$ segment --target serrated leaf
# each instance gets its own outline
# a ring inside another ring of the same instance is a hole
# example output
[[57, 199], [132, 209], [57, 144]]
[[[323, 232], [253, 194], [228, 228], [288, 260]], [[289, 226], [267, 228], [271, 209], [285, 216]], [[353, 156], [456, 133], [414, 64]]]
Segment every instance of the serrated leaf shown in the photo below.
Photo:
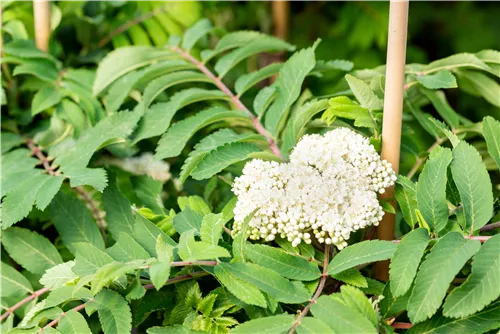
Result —
[[485, 74], [478, 71], [470, 71], [462, 70], [458, 72], [459, 83], [460, 83], [459, 87], [469, 93], [473, 95], [480, 96], [493, 105], [500, 108], [500, 101], [498, 98], [500, 95], [500, 84], [498, 84], [496, 80]]
[[206, 243], [214, 245], [217, 245], [220, 239], [224, 225], [225, 221], [223, 217], [222, 213], [216, 214], [211, 213], [204, 216], [202, 222], [200, 232], [201, 240]]
[[49, 295], [47, 297], [44, 301], [44, 307], [48, 308], [59, 305], [66, 302], [74, 300], [82, 300], [87, 301], [93, 298], [92, 294], [89, 289], [83, 288], [78, 288], [74, 286], [63, 286], [56, 289], [50, 291]]
[[494, 159], [499, 169], [500, 169], [500, 122], [490, 116], [488, 116], [483, 119], [483, 135], [485, 139], [490, 156]]
[[2, 201], [2, 228], [6, 229], [27, 216], [35, 203], [37, 193], [46, 181], [52, 177], [46, 174], [39, 174], [34, 171], [29, 177], [21, 182], [17, 187], [7, 194], [7, 195]]
[[221, 283], [225, 287], [234, 295], [239, 299], [248, 304], [262, 307], [266, 307], [267, 304], [263, 294], [253, 285], [244, 280], [239, 279], [225, 267], [229, 264], [223, 263], [219, 263], [214, 269], [214, 273], [216, 277]]
[[425, 87], [429, 89], [457, 88], [457, 84], [456, 79], [450, 71], [446, 70], [442, 70], [434, 74], [432, 74], [417, 76], [417, 81]]
[[408, 302], [410, 296], [411, 290], [409, 290], [403, 295], [398, 297], [394, 297], [391, 292], [391, 283], [390, 281], [384, 286], [382, 294], [383, 298], [380, 302], [380, 312], [383, 318], [386, 319], [390, 317], [398, 315], [404, 311], [407, 310]]
[[33, 97], [32, 106], [32, 114], [33, 116], [57, 104], [61, 101], [62, 97], [58, 89], [54, 86], [46, 86], [38, 91]]
[[362, 291], [354, 287], [346, 285], [342, 285], [341, 288], [341, 297], [345, 304], [352, 309], [357, 311], [361, 314], [372, 323], [374, 327], [377, 327], [378, 323], [377, 315], [370, 301], [364, 294]]
[[447, 297], [443, 307], [443, 313], [446, 317], [461, 318], [468, 316], [482, 309], [500, 296], [500, 257], [500, 233], [487, 240], [473, 258], [472, 267], [472, 273], [463, 284], [453, 290]]
[[488, 71], [489, 67], [485, 63], [479, 59], [475, 55], [468, 53], [460, 53], [430, 63], [424, 67], [423, 71], [427, 73], [431, 73], [439, 71], [444, 69], [449, 70], [462, 67], [467, 68], [473, 68]]
[[391, 258], [396, 250], [397, 246], [395, 243], [388, 241], [373, 240], [369, 241], [365, 241], [351, 245], [343, 249], [333, 258], [328, 267], [328, 275], [334, 275], [343, 271], [361, 264], [378, 261], [386, 260]]
[[28, 293], [31, 294], [33, 293], [33, 289], [29, 280], [16, 270], [2, 261], [1, 264], [0, 277], [1, 289], [0, 293], [1, 297], [6, 297], [13, 296], [17, 297], [22, 296]]
[[264, 34], [254, 31], [235, 31], [237, 32], [232, 32], [225, 35], [219, 40], [214, 50], [206, 50], [205, 56], [202, 52], [202, 57], [205, 62], [219, 54], [225, 51], [235, 48], [243, 46], [248, 44]]
[[291, 279], [303, 281], [309, 281], [314, 280], [320, 277], [321, 273], [317, 266], [303, 258], [291, 255], [277, 248], [264, 245], [248, 244], [245, 251], [246, 254], [251, 261], [261, 266], [272, 270], [284, 277]]
[[371, 111], [377, 110], [381, 110], [383, 106], [383, 103], [371, 89], [369, 85], [360, 79], [348, 74], [346, 74], [345, 78], [351, 90], [358, 101], [362, 107]]
[[26, 74], [35, 76], [37, 78], [48, 83], [53, 83], [57, 80], [58, 76], [58, 71], [56, 65], [51, 61], [44, 59], [32, 59], [23, 61], [20, 65], [15, 67], [12, 73], [14, 76]]
[[272, 135], [276, 135], [284, 117], [288, 112], [289, 109], [299, 96], [301, 91], [302, 84], [305, 78], [314, 67], [315, 63], [314, 47], [310, 47], [299, 51], [293, 54], [285, 63], [281, 69], [275, 84], [279, 95], [269, 108], [266, 114], [265, 125]]
[[255, 264], [247, 263], [235, 263], [228, 263], [225, 267], [228, 272], [240, 279], [245, 281], [255, 286], [265, 292], [278, 301], [286, 303], [301, 303], [310, 299], [310, 295], [303, 285], [295, 285], [274, 271]]
[[431, 153], [429, 159], [425, 165], [423, 170], [419, 177], [416, 194], [418, 207], [423, 217], [432, 230], [439, 231], [443, 229], [447, 224], [449, 215], [448, 208], [446, 201], [446, 192], [447, 170], [448, 166], [452, 160], [452, 153], [448, 148], [436, 147]]
[[202, 197], [195, 195], [193, 196], [184, 196], [178, 197], [177, 201], [179, 206], [182, 211], [186, 210], [188, 207], [196, 212], [201, 215], [204, 216], [208, 214], [212, 213], [211, 209]]
[[329, 333], [334, 333], [333, 329], [326, 324], [322, 321], [316, 318], [312, 317], [305, 317], [303, 318], [302, 318], [299, 325], [296, 330], [298, 334], [308, 334]]
[[129, 235], [124, 233], [120, 233], [117, 237], [117, 242], [111, 247], [105, 250], [114, 260], [119, 261], [126, 262], [136, 260], [147, 259], [151, 258], [150, 257], [149, 253], [138, 243]]
[[466, 223], [465, 229], [473, 231], [480, 229], [491, 219], [493, 204], [493, 198], [491, 181], [485, 166], [482, 161], [481, 156], [475, 148], [461, 140], [453, 150], [453, 159], [451, 163], [451, 169], [452, 175], [459, 192], [462, 202]]
[[194, 238], [196, 231], [194, 230], [189, 230], [189, 231], [182, 233], [179, 240], [178, 249], [178, 253], [182, 260], [187, 261], [205, 260], [218, 258], [221, 257], [230, 257], [229, 252], [224, 248], [216, 245], [212, 245], [204, 242], [196, 242]]
[[201, 19], [188, 29], [186, 31], [183, 36], [182, 48], [188, 51], [193, 48], [197, 41], [209, 33], [213, 28], [210, 22], [210, 20], [206, 19]]
[[23, 58], [46, 58], [50, 59], [53, 57], [48, 53], [44, 52], [37, 48], [32, 40], [26, 40], [16, 39], [11, 41], [3, 46], [3, 53], [8, 54], [18, 57]]
[[74, 310], [70, 310], [64, 314], [61, 318], [58, 323], [57, 330], [62, 334], [90, 334], [92, 333], [84, 317], [78, 312]]
[[149, 107], [146, 111], [137, 128], [134, 138], [134, 142], [137, 142], [143, 139], [161, 135], [167, 130], [175, 113], [179, 110], [191, 104], [202, 101], [215, 100], [224, 100], [228, 98], [224, 93], [218, 90], [208, 90], [197, 88], [188, 88], [177, 93], [167, 102], [159, 102]]
[[114, 281], [118, 279], [122, 276], [132, 272], [140, 267], [144, 265], [144, 261], [139, 260], [135, 260], [126, 263], [120, 262], [112, 262], [105, 265], [98, 270], [95, 274], [91, 282], [91, 292], [95, 295], [105, 287], [107, 287]]
[[161, 235], [163, 240], [167, 243], [172, 246], [176, 245], [175, 241], [174, 241], [168, 236], [157, 226], [139, 214], [136, 214], [134, 230], [133, 238], [152, 256], [157, 256], [156, 251], [156, 246], [157, 238]]
[[220, 121], [235, 118], [247, 119], [248, 115], [242, 111], [229, 111], [223, 108], [217, 107], [213, 107], [200, 112], [194, 116], [185, 119], [174, 124], [161, 138], [156, 149], [155, 158], [162, 159], [172, 157], [179, 155], [189, 139], [200, 129], [210, 124]]
[[363, 107], [351, 100], [345, 96], [337, 96], [329, 100], [329, 105], [328, 109], [324, 112], [321, 118], [329, 125], [338, 117], [354, 120], [354, 125], [360, 127], [376, 128], [377, 124], [370, 114], [369, 110]]
[[254, 72], [249, 73], [241, 76], [236, 80], [235, 85], [235, 90], [238, 95], [239, 96], [243, 95], [246, 91], [258, 83], [274, 75], [279, 72], [283, 65], [283, 63], [273, 63], [260, 69]]
[[441, 91], [434, 91], [424, 88], [420, 88], [421, 92], [428, 98], [435, 108], [439, 115], [452, 127], [450, 128], [455, 128], [459, 126], [460, 121], [459, 116], [453, 108], [449, 104], [444, 93]]
[[357, 287], [365, 288], [369, 287], [366, 278], [355, 268], [351, 268], [346, 270], [345, 270], [336, 274], [331, 276], [338, 280], [343, 282]]
[[111, 52], [100, 62], [96, 73], [96, 77], [93, 86], [93, 94], [98, 95], [113, 82], [120, 77], [131, 71], [155, 62], [166, 59], [173, 56], [171, 51], [164, 49], [154, 47], [142, 46], [132, 46], [130, 47], [122, 47]]
[[79, 277], [72, 271], [73, 266], [75, 265], [75, 261], [69, 261], [64, 263], [57, 265], [47, 270], [43, 275], [40, 280], [40, 282], [43, 286], [52, 290], [73, 282]]
[[286, 314], [278, 315], [256, 319], [251, 320], [239, 325], [230, 331], [233, 333], [246, 333], [250, 334], [257, 333], [276, 334], [280, 334], [289, 330], [292, 326], [296, 318], [292, 315]]
[[261, 151], [258, 147], [253, 144], [247, 143], [240, 143], [236, 142], [234, 143], [229, 143], [219, 147], [207, 153], [194, 169], [191, 174], [194, 179], [200, 180], [209, 178], [223, 170], [225, 168], [235, 163], [248, 159], [250, 154]]
[[132, 328], [131, 323], [132, 318], [130, 308], [126, 300], [117, 293], [111, 290], [105, 289], [100, 292], [94, 299], [94, 301], [86, 304], [86, 311], [89, 315], [98, 310], [99, 318], [104, 334], [130, 333]]
[[16, 227], [12, 227], [2, 232], [1, 236], [2, 244], [5, 249], [11, 258], [27, 270], [34, 274], [42, 274], [48, 269], [63, 262], [55, 246], [45, 237], [33, 231], [26, 229]]
[[480, 242], [476, 240], [466, 240], [459, 232], [450, 232], [438, 241], [420, 267], [415, 281], [415, 285], [412, 291], [408, 305], [408, 316], [414, 324], [421, 322], [432, 316], [437, 310], [441, 304], [444, 298], [449, 285], [455, 276], [460, 270], [471, 256], [479, 250], [480, 246]]
[[416, 216], [415, 211], [418, 207], [416, 195], [416, 184], [409, 179], [401, 175], [398, 175], [395, 190], [395, 196], [401, 209], [403, 216], [405, 220], [412, 228], [417, 225], [418, 221]]
[[261, 35], [261, 37], [254, 39], [248, 43], [230, 52], [219, 59], [215, 65], [215, 70], [219, 75], [220, 78], [224, 77], [232, 68], [245, 59], [253, 55], [264, 52], [289, 51], [293, 51], [295, 47], [277, 38], [266, 35]]
[[246, 260], [245, 252], [247, 236], [247, 231], [249, 223], [252, 218], [258, 210], [258, 208], [253, 211], [253, 212], [246, 216], [241, 226], [241, 230], [239, 232], [236, 236], [232, 235], [233, 239], [232, 248], [233, 257], [233, 261], [240, 262], [245, 262]]
[[128, 234], [133, 234], [135, 222], [132, 213], [131, 205], [127, 198], [121, 193], [115, 182], [113, 182], [104, 190], [102, 197], [103, 206], [106, 212], [106, 220], [108, 228], [114, 236], [118, 236], [120, 232]]
[[80, 186], [89, 185], [101, 192], [106, 188], [108, 182], [106, 173], [104, 169], [100, 168], [76, 168], [65, 171], [65, 176], [69, 178], [70, 182], [70, 186], [74, 188]]
[[[21, 136], [17, 134], [8, 132], [2, 132], [0, 135], [1, 138], [0, 143], [1, 149], [1, 153], [2, 155], [6, 153], [12, 149], [24, 143], [25, 139]], [[2, 96], [2, 101], [4, 101], [3, 98]]]
[[463, 318], [455, 319], [447, 318], [440, 315], [436, 315], [431, 319], [412, 327], [411, 329], [406, 332], [409, 334], [438, 334], [461, 333], [481, 333], [500, 328], [500, 302], [497, 302], [481, 312]]
[[172, 326], [168, 326], [164, 327], [154, 326], [147, 329], [147, 334], [187, 334], [202, 333], [204, 332], [195, 331], [185, 326], [181, 325], [176, 325]]
[[192, 229], [196, 230], [199, 234], [201, 228], [202, 220], [202, 215], [198, 213], [189, 207], [186, 208], [186, 209], [179, 213], [174, 217], [173, 223], [174, 227], [179, 234], [186, 232]]
[[58, 192], [65, 178], [59, 175], [60, 176], [54, 176], [47, 178], [45, 182], [37, 193], [35, 201], [35, 204], [39, 210], [44, 211], [45, 209], [51, 202], [54, 197]]
[[148, 290], [144, 297], [137, 302], [137, 303], [133, 305], [133, 326], [138, 326], [151, 312], [161, 310], [168, 309], [174, 302], [174, 293], [173, 289], [163, 289], [159, 291], [153, 290]]
[[50, 206], [51, 217], [56, 228], [67, 248], [74, 254], [76, 249], [73, 244], [82, 242], [91, 244], [102, 250], [104, 249], [104, 241], [100, 232], [89, 211], [83, 202], [72, 196], [67, 195], [63, 192], [59, 192], [54, 198]]
[[255, 114], [261, 118], [263, 117], [265, 112], [277, 96], [276, 86], [272, 85], [273, 86], [267, 86], [261, 89], [257, 94], [254, 99], [253, 103], [253, 107]]
[[98, 270], [105, 265], [109, 263], [113, 262], [113, 258], [110, 257], [107, 253], [103, 251], [91, 244], [85, 243], [77, 243], [72, 246], [76, 249], [75, 256], [75, 264], [72, 269], [74, 273], [81, 277], [94, 274]]
[[[336, 298], [335, 299], [328, 296], [321, 296], [311, 307], [311, 311], [315, 318], [317, 318], [329, 326], [337, 333], [377, 333], [376, 329], [370, 321], [357, 311], [352, 309]], [[333, 313], [332, 310], [336, 310]]]
[[161, 235], [157, 238], [156, 247], [156, 252], [158, 255], [158, 262], [154, 262], [150, 267], [149, 271], [152, 282], [158, 291], [168, 279], [170, 274], [170, 265], [173, 258], [173, 247], [166, 243], [165, 239]]
[[399, 244], [396, 251], [393, 256], [390, 265], [390, 271], [391, 291], [393, 296], [398, 297], [404, 294], [409, 290], [412, 283], [417, 272], [418, 267], [423, 256], [426, 248], [430, 240], [427, 230], [424, 228], [418, 228], [405, 235]]

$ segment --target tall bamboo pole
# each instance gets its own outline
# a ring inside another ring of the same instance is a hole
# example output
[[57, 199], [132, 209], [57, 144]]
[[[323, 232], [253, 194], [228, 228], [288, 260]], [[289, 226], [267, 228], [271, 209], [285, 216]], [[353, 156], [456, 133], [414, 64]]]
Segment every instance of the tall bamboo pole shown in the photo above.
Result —
[[[390, 7], [388, 41], [386, 75], [384, 105], [384, 111], [382, 133], [382, 158], [391, 163], [395, 172], [398, 173], [399, 169], [400, 148], [401, 138], [402, 116], [404, 89], [406, 49], [408, 18], [408, 10], [409, 4], [408, 0], [391, 0]], [[386, 213], [377, 230], [378, 238], [382, 240], [393, 240], [394, 236], [395, 220], [395, 215], [390, 213]], [[388, 281], [389, 261], [384, 261], [376, 263], [375, 274], [377, 279]], [[380, 196], [382, 199], [394, 199], [394, 189], [393, 187]], [[392, 200], [391, 204], [396, 205], [396, 201]]]
[[290, 5], [289, 1], [272, 1], [272, 8], [274, 28], [274, 35], [280, 39], [287, 40], [289, 32], [289, 19]]
[[50, 27], [50, 4], [48, 0], [34, 0], [33, 3], [33, 8], [35, 28], [35, 34], [36, 46], [41, 50], [47, 52], [49, 45], [49, 39], [51, 30]]

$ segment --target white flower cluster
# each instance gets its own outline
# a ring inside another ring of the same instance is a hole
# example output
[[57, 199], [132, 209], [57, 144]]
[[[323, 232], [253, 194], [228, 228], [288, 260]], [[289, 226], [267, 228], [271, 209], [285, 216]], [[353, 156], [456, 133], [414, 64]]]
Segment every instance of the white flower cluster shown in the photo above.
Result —
[[384, 213], [377, 199], [377, 193], [383, 193], [387, 187], [394, 185], [396, 176], [390, 163], [382, 160], [368, 139], [347, 128], [338, 128], [323, 135], [305, 135], [291, 153], [289, 163], [268, 162], [260, 160], [253, 160], [244, 165], [243, 174], [234, 181], [233, 192], [238, 196], [235, 212], [233, 231], [237, 233], [241, 230], [244, 219], [256, 209], [258, 210], [250, 221], [247, 231], [248, 237], [253, 240], [264, 239], [268, 241], [274, 240], [276, 236], [288, 239], [294, 247], [302, 242], [309, 243], [314, 236], [320, 243], [333, 244], [340, 249], [346, 246], [351, 232], [370, 225], [378, 225]]

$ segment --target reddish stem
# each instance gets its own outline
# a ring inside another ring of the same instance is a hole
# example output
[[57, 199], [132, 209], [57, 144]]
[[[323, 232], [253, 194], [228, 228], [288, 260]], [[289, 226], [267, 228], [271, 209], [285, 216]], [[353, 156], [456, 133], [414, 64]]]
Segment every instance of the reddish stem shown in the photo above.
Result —
[[[484, 242], [488, 241], [489, 238], [491, 238], [491, 236], [462, 236], [466, 239], [473, 240], [479, 240], [479, 241], [484, 243]], [[398, 239], [395, 240], [392, 240], [393, 243], [399, 243], [402, 241]]]
[[390, 325], [395, 329], [409, 329], [413, 327], [413, 324], [409, 323], [395, 322], [394, 323]]
[[19, 302], [12, 307], [8, 309], [7, 309], [5, 313], [1, 315], [0, 320], [1, 321], [2, 321], [19, 308], [43, 294], [49, 291], [49, 289], [47, 288], [43, 288], [34, 292], [29, 296]]
[[48, 158], [44, 155], [42, 151], [31, 138], [26, 138], [26, 143], [28, 147], [37, 158], [41, 161], [42, 165], [48, 174], [55, 176], [59, 175], [59, 173], [55, 172], [53, 167], [50, 164], [50, 162]]
[[[175, 277], [166, 281], [167, 282], [163, 285], [167, 285], [187, 280], [194, 278], [204, 276], [209, 274], [203, 271], [197, 271], [199, 272], [195, 272], [188, 274], [184, 275]], [[146, 290], [155, 288], [156, 287], [152, 284], [147, 284], [143, 286]]]
[[275, 141], [263, 126], [258, 118], [253, 115], [246, 107], [237, 96], [234, 95], [228, 87], [224, 84], [220, 78], [215, 76], [205, 65], [192, 56], [187, 52], [176, 46], [171, 47], [171, 49], [176, 52], [180, 54], [183, 58], [191, 62], [203, 73], [214, 82], [215, 85], [232, 100], [233, 104], [239, 109], [245, 111], [249, 116], [256, 131], [267, 139], [270, 148], [273, 153], [279, 158], [283, 161], [283, 156]]
[[[67, 312], [63, 312], [61, 315], [49, 323], [38, 332], [39, 334], [44, 332], [47, 328], [57, 325], [61, 318], [67, 315]], [[71, 309], [77, 312], [85, 308], [86, 304], [87, 303], [83, 303]], [[91, 302], [94, 300], [92, 299], [88, 301]]]
[[489, 231], [500, 228], [500, 221], [498, 222], [492, 223], [484, 226], [479, 230], [482, 232]]
[[106, 222], [104, 218], [106, 214], [105, 211], [101, 210], [96, 202], [84, 187], [76, 187], [72, 188], [85, 202], [88, 209], [90, 210], [93, 217], [96, 221], [96, 223], [100, 229], [102, 235], [105, 240], [106, 238]]
[[322, 292], [324, 288], [326, 281], [328, 277], [328, 271], [329, 257], [330, 245], [325, 244], [324, 256], [324, 261], [322, 275], [318, 286], [315, 293], [312, 298], [308, 304], [301, 312], [295, 321], [292, 327], [289, 332], [289, 334], [295, 333], [297, 326], [300, 325], [300, 321], [307, 315], [312, 305], [316, 303]]

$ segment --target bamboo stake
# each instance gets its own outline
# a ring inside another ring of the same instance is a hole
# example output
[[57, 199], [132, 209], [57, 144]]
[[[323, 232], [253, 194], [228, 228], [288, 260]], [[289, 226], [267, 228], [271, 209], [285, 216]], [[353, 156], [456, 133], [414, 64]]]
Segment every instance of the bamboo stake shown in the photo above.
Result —
[[35, 28], [36, 47], [43, 51], [48, 52], [49, 44], [49, 39], [51, 30], [50, 23], [50, 4], [48, 0], [34, 0], [33, 3], [34, 18]]
[[272, 1], [272, 8], [274, 28], [274, 35], [280, 39], [287, 40], [289, 32], [289, 16], [290, 6], [289, 1]]
[[[406, 52], [407, 27], [408, 23], [408, 10], [409, 4], [408, 0], [391, 0], [390, 5], [386, 75], [384, 105], [384, 112], [382, 132], [382, 158], [391, 163], [395, 172], [398, 173], [399, 169], [403, 101], [404, 95], [404, 76]], [[379, 239], [384, 240], [394, 240], [395, 215], [390, 213], [386, 213], [377, 230]], [[376, 264], [375, 271], [375, 275], [377, 279], [387, 281], [389, 277], [389, 261], [383, 261]], [[394, 188], [392, 187], [379, 197], [382, 199], [394, 199]], [[392, 200], [391, 204], [396, 205], [396, 201]]]

